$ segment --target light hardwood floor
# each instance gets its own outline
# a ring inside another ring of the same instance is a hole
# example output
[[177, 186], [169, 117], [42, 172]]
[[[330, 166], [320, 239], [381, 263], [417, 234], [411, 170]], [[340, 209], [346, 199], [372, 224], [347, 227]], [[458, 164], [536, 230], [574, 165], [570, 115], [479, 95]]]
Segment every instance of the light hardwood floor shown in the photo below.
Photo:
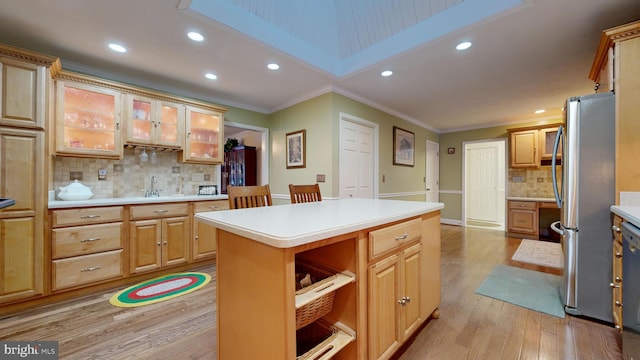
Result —
[[[560, 274], [559, 270], [514, 262], [510, 259], [521, 239], [508, 238], [500, 231], [442, 225], [442, 299], [439, 319], [431, 320], [398, 358], [404, 360], [443, 359], [555, 359], [559, 360], [578, 359], [621, 359], [620, 336], [611, 326], [570, 316], [561, 319], [475, 294], [475, 290], [497, 263]], [[0, 340], [48, 340], [59, 341], [60, 359], [216, 359], [215, 299], [216, 285], [214, 277], [211, 283], [198, 291], [164, 302], [142, 307], [125, 309], [111, 306], [107, 301], [115, 291], [106, 292], [25, 312], [0, 319]], [[214, 267], [200, 269], [214, 276]]]

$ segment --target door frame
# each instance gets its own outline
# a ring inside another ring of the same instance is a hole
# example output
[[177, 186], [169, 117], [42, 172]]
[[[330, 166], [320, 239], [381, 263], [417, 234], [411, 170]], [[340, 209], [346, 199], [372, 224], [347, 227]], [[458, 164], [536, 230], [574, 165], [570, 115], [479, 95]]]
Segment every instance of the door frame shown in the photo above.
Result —
[[467, 164], [467, 145], [482, 143], [503, 143], [504, 149], [503, 156], [498, 158], [497, 168], [504, 168], [504, 179], [503, 177], [504, 187], [503, 196], [499, 199], [498, 204], [502, 207], [499, 211], [504, 215], [501, 218], [501, 227], [495, 230], [506, 231], [507, 218], [506, 207], [506, 198], [508, 183], [507, 143], [507, 138], [497, 138], [495, 139], [491, 139], [471, 141], [466, 141], [462, 143], [462, 207], [462, 226], [467, 226], [466, 206], [467, 204], [467, 176], [466, 172]]
[[342, 122], [350, 122], [373, 129], [373, 178], [373, 198], [377, 199], [379, 196], [379, 124], [346, 113], [340, 112], [339, 115], [339, 121], [338, 125], [339, 129], [338, 146], [338, 198], [340, 198], [342, 189], [340, 169], [341, 169], [341, 161], [344, 161], [341, 157], [342, 151], [340, 144], [343, 136], [342, 129]]
[[[269, 155], [270, 157], [269, 129], [267, 128], [250, 125], [241, 123], [225, 121], [223, 126], [227, 126], [260, 132], [261, 134], [261, 156], [260, 160], [261, 164], [261, 171], [260, 175], [261, 185], [268, 184], [269, 182]], [[219, 169], [218, 174], [218, 183], [221, 184], [221, 172]]]
[[427, 198], [426, 179], [428, 175], [427, 173], [428, 169], [427, 163], [429, 156], [428, 157], [429, 146], [430, 144], [435, 146], [436, 150], [436, 158], [438, 159], [437, 164], [437, 171], [438, 173], [437, 180], [438, 192], [437, 190], [438, 200], [436, 201], [439, 201], [439, 143], [430, 140], [426, 140], [425, 147], [425, 189], [424, 187], [425, 193], [425, 201], [428, 201]]

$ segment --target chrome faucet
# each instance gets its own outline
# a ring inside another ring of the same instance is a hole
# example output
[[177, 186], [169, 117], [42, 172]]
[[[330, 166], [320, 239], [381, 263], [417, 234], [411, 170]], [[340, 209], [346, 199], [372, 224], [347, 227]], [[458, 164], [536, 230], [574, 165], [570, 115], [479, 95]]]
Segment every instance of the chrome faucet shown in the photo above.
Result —
[[150, 189], [145, 191], [145, 197], [159, 197], [159, 194], [160, 190], [155, 188], [158, 182], [156, 176], [152, 176], [151, 179], [151, 185]]

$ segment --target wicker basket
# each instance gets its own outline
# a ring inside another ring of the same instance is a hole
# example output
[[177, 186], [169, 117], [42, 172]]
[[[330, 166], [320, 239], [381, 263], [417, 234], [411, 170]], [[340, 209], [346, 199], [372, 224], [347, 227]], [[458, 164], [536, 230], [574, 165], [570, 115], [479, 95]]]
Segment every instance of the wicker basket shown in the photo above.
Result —
[[[332, 291], [295, 310], [296, 312], [296, 330], [300, 329], [305, 326], [326, 315], [332, 310], [335, 291]], [[299, 261], [296, 264], [296, 273], [309, 273], [316, 282], [311, 285], [296, 291], [296, 295], [300, 295], [318, 288], [330, 282], [336, 278], [336, 274], [327, 269], [323, 269], [314, 265]]]
[[307, 359], [314, 356], [322, 347], [331, 342], [339, 335], [336, 329], [328, 325], [318, 322], [314, 322], [300, 329], [296, 333], [296, 359], [299, 360]]

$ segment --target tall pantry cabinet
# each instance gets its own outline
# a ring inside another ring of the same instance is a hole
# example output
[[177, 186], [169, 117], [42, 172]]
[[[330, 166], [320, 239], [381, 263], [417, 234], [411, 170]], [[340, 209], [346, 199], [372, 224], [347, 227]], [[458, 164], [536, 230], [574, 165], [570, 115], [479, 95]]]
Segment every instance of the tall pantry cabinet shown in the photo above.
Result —
[[619, 204], [619, 192], [640, 192], [640, 184], [637, 180], [640, 176], [640, 124], [637, 117], [640, 112], [640, 51], [640, 21], [631, 23], [606, 30], [602, 33], [600, 42], [589, 77], [598, 84], [598, 91], [615, 91], [615, 106], [616, 118], [615, 122], [616, 134], [616, 157], [615, 170], [616, 204]]
[[42, 295], [45, 287], [44, 255], [45, 251], [45, 219], [46, 197], [45, 128], [49, 114], [48, 106], [53, 75], [60, 70], [60, 61], [56, 58], [0, 44], [0, 197], [15, 200], [15, 205], [0, 210], [0, 304]]

